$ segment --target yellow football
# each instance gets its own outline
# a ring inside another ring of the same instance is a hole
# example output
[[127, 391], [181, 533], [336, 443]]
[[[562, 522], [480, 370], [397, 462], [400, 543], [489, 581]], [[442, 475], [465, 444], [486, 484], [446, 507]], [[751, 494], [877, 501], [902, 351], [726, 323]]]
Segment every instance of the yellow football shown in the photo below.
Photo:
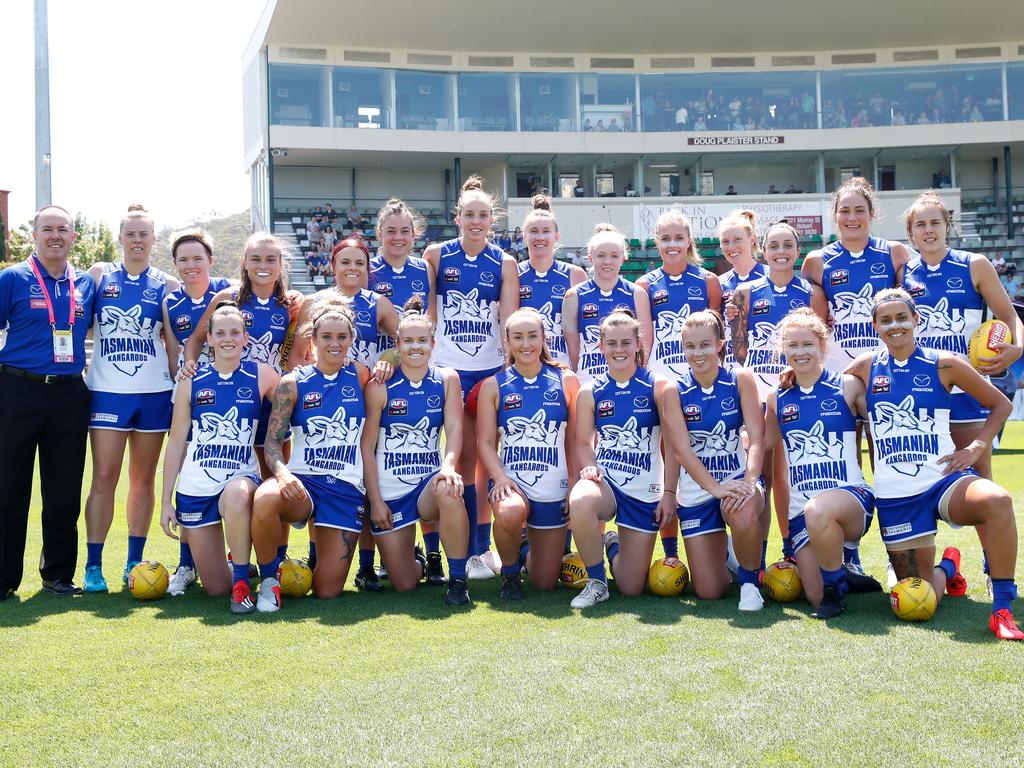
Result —
[[906, 621], [928, 621], [934, 614], [938, 604], [937, 596], [931, 584], [926, 580], [916, 577], [910, 577], [899, 581], [892, 590], [890, 594], [890, 603], [893, 613], [899, 618]]
[[654, 594], [659, 596], [668, 597], [679, 595], [685, 588], [689, 582], [689, 573], [686, 565], [676, 558], [667, 557], [655, 561], [650, 567], [648, 577], [648, 589]]
[[152, 600], [161, 598], [167, 593], [169, 576], [165, 567], [157, 561], [141, 561], [132, 568], [128, 580], [128, 589], [135, 598], [142, 600]]
[[1012, 335], [1011, 330], [1007, 324], [997, 319], [993, 319], [982, 323], [970, 337], [968, 347], [968, 358], [971, 365], [976, 369], [989, 362], [998, 352], [994, 345], [998, 343], [1012, 343]]
[[306, 563], [293, 559], [285, 559], [281, 564], [278, 571], [278, 578], [282, 595], [297, 598], [305, 597], [312, 588], [313, 573]]
[[769, 566], [764, 573], [762, 586], [768, 597], [777, 602], [792, 602], [798, 599], [801, 593], [802, 585], [796, 565], [786, 561], [780, 561]]
[[563, 557], [560, 578], [561, 583], [569, 587], [577, 589], [583, 589], [588, 580], [586, 569], [581, 557], [577, 552], [571, 552]]

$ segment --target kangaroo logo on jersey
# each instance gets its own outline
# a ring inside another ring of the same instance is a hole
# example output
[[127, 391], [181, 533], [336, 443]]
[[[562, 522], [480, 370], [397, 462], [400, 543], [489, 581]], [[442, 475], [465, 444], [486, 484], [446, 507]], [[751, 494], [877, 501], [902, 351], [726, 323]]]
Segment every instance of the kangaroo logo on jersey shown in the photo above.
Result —
[[566, 350], [565, 340], [560, 331], [556, 332], [556, 327], [561, 329], [561, 319], [562, 315], [561, 310], [555, 311], [553, 302], [547, 301], [537, 310], [541, 315], [543, 319], [545, 336], [549, 351], [553, 353], [562, 352]]
[[676, 312], [665, 310], [658, 313], [655, 328], [655, 337], [656, 341], [654, 358], [677, 376], [684, 376], [689, 369], [682, 346], [681, 334], [683, 323], [691, 315], [691, 308], [689, 304], [685, 304]]
[[586, 327], [582, 335], [581, 351], [577, 370], [595, 376], [607, 369], [605, 357], [598, 349], [600, 342], [600, 328], [597, 324]]
[[359, 444], [360, 427], [357, 419], [348, 419], [343, 405], [330, 416], [315, 416], [306, 420], [305, 435], [304, 460], [307, 466], [331, 472], [339, 472], [356, 463]]
[[442, 314], [445, 321], [448, 334], [453, 344], [464, 353], [474, 356], [489, 341], [493, 328], [493, 313], [490, 303], [480, 299], [478, 289], [474, 288], [467, 293], [459, 291], [450, 291], [445, 294], [445, 304]]
[[219, 483], [227, 481], [241, 468], [249, 464], [252, 456], [252, 421], [244, 419], [240, 420], [237, 407], [232, 406], [224, 415], [213, 413], [201, 413], [194, 424], [194, 444], [192, 448], [192, 458], [196, 465], [212, 480]]
[[834, 316], [836, 323], [833, 331], [834, 339], [851, 358], [855, 357], [858, 350], [878, 346], [878, 341], [871, 323], [872, 311], [871, 307], [874, 290], [870, 283], [866, 283], [857, 293], [849, 292], [841, 292], [834, 295]]
[[966, 322], [963, 317], [954, 317], [947, 298], [943, 297], [932, 307], [919, 304], [917, 308], [922, 320], [923, 327], [919, 331], [922, 344], [932, 349], [952, 351], [965, 356], [967, 349], [967, 344], [963, 334]]
[[243, 360], [272, 365], [272, 361], [279, 352], [281, 345], [273, 343], [273, 333], [267, 330], [264, 334], [258, 337], [250, 337], [249, 342], [244, 351]]
[[895, 471], [908, 476], [916, 476], [924, 463], [937, 455], [939, 447], [934, 419], [915, 408], [913, 395], [908, 395], [897, 405], [884, 402], [875, 402], [872, 423], [875, 435], [876, 461], [883, 461]]
[[732, 477], [741, 469], [739, 455], [740, 440], [738, 430], [728, 434], [724, 421], [718, 421], [711, 430], [694, 430], [689, 432], [691, 449], [700, 457], [707, 470], [719, 482]]
[[752, 343], [748, 351], [745, 364], [768, 385], [775, 385], [773, 378], [779, 375], [785, 367], [779, 348], [778, 330], [776, 324], [765, 322], [758, 322], [751, 328], [752, 338]]
[[416, 486], [424, 476], [435, 472], [440, 465], [437, 443], [437, 430], [431, 428], [429, 417], [424, 416], [414, 425], [395, 423], [388, 425], [385, 429], [384, 447], [386, 452], [384, 458], [384, 469], [406, 485]]
[[507, 420], [503, 440], [502, 462], [505, 467], [516, 476], [518, 480], [530, 486], [534, 486], [544, 474], [559, 465], [557, 442], [559, 431], [555, 422], [549, 422], [545, 410], [541, 408], [531, 417], [512, 417]]
[[146, 362], [156, 358], [156, 350], [152, 335], [154, 324], [150, 318], [142, 318], [142, 306], [136, 305], [125, 311], [113, 306], [103, 307], [100, 316], [100, 355], [117, 370], [129, 376], [134, 376]]
[[841, 458], [843, 450], [842, 442], [838, 439], [830, 442], [825, 435], [823, 422], [819, 420], [808, 430], [793, 429], [788, 431], [785, 436], [792, 463], [799, 463], [811, 458], [827, 459], [831, 457]]
[[624, 486], [643, 471], [650, 471], [652, 451], [651, 443], [652, 437], [650, 428], [639, 428], [636, 417], [630, 417], [621, 427], [611, 424], [603, 426], [597, 454], [597, 460], [607, 476], [618, 486]]

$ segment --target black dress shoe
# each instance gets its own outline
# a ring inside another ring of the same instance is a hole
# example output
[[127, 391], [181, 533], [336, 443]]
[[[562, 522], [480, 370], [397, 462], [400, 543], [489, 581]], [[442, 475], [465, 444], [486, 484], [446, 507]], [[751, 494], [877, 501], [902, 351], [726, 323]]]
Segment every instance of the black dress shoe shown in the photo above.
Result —
[[863, 593], [874, 593], [883, 591], [882, 585], [875, 579], [859, 570], [848, 565], [844, 565], [849, 592], [858, 594]]
[[822, 601], [811, 616], [817, 619], [827, 619], [834, 618], [842, 614], [845, 610], [845, 599], [840, 593], [838, 588], [834, 586], [825, 586]]
[[53, 580], [44, 580], [42, 584], [43, 590], [60, 596], [72, 596], [81, 595], [83, 592], [82, 588], [75, 585], [71, 580], [59, 579]]

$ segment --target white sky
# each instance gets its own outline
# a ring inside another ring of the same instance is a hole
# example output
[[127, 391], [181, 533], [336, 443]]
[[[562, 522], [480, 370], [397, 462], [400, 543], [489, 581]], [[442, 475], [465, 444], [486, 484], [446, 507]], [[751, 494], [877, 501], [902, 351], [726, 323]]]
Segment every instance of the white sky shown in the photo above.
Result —
[[[49, 0], [52, 202], [115, 226], [130, 202], [142, 202], [153, 214], [158, 226], [180, 226], [195, 218], [239, 212], [249, 207], [249, 183], [242, 165], [242, 99], [241, 58], [266, 0], [176, 0], [169, 2], [110, 0]], [[0, 0], [0, 80], [4, 101], [0, 111], [0, 189], [9, 189], [11, 227], [30, 219], [35, 207], [35, 189], [33, 0]]]

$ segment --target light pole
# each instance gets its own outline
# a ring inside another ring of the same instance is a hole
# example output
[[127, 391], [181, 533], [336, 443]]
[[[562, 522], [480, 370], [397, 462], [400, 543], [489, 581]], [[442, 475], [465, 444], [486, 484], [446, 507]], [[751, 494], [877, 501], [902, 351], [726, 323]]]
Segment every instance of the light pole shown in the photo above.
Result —
[[36, 157], [36, 209], [40, 209], [52, 203], [51, 180], [51, 168], [48, 57], [48, 23], [47, 0], [35, 0], [35, 135]]

